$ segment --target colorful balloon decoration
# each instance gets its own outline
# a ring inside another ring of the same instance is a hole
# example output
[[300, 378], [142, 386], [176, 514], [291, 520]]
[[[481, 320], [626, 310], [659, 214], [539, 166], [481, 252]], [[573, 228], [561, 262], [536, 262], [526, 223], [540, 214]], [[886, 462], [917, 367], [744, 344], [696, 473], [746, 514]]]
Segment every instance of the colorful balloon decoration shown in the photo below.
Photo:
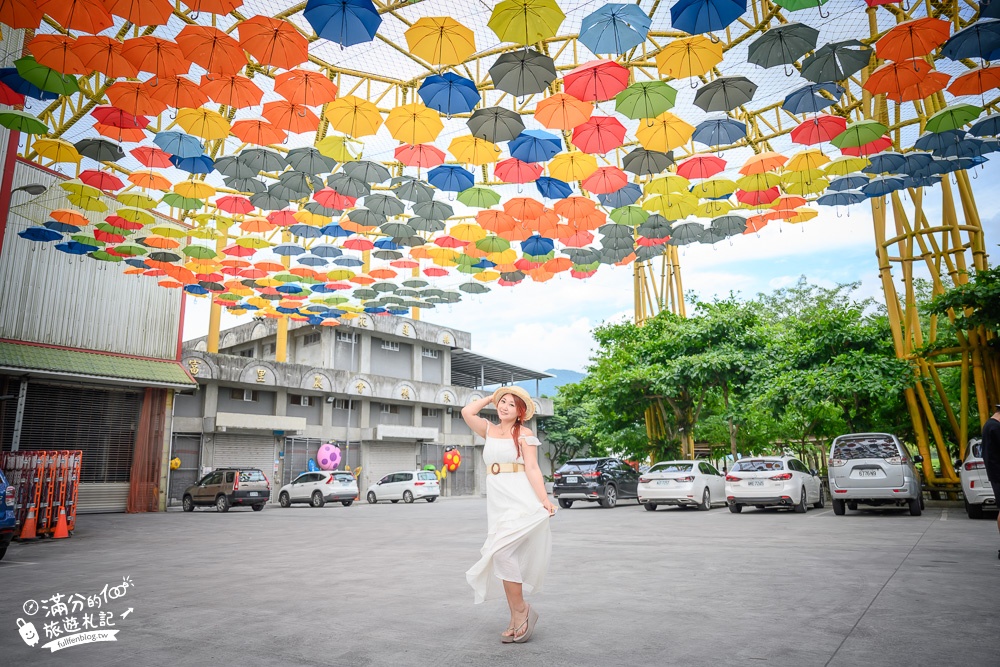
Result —
[[307, 468], [309, 472], [315, 472], [320, 469], [315, 460], [310, 458], [307, 463]]
[[170, 460], [170, 466], [171, 470], [178, 470], [181, 466], [181, 460], [178, 456]]
[[445, 469], [450, 472], [455, 472], [459, 467], [461, 463], [461, 455], [458, 449], [454, 447], [449, 447], [445, 452], [443, 458]]
[[342, 459], [341, 451], [339, 447], [330, 443], [325, 443], [319, 449], [316, 456], [320, 469], [325, 470], [336, 470], [340, 464]]

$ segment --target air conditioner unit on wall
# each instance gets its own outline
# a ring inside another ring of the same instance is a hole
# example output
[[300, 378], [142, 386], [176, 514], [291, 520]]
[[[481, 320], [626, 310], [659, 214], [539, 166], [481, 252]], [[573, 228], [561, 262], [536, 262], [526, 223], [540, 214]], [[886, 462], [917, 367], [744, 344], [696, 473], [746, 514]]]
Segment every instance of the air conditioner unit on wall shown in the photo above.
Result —
[[300, 406], [307, 407], [311, 405], [310, 397], [304, 395], [299, 397], [299, 402]]
[[243, 394], [243, 401], [245, 401], [250, 402], [254, 400], [253, 397], [253, 390], [244, 389]]

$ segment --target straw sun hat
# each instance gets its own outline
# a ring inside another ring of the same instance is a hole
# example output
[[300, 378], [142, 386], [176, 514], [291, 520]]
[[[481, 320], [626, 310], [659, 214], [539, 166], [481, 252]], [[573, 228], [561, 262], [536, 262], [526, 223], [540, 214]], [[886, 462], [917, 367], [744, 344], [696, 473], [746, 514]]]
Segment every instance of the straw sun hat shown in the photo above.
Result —
[[494, 392], [493, 397], [494, 403], [498, 403], [501, 398], [507, 394], [511, 394], [519, 398], [524, 402], [526, 409], [523, 421], [528, 421], [533, 417], [535, 410], [534, 403], [527, 391], [520, 387], [516, 386], [504, 386], [499, 388]]

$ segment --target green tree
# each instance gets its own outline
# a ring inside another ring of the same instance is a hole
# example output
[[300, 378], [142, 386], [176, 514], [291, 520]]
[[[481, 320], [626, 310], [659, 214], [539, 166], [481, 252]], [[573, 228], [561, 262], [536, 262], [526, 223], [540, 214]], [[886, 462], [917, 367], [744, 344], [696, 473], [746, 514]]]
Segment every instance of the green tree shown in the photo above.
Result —
[[957, 286], [934, 298], [929, 307], [931, 313], [939, 315], [947, 315], [950, 310], [955, 313], [955, 326], [960, 329], [967, 330], [981, 326], [995, 334], [1000, 332], [1000, 266], [991, 269], [972, 272], [968, 283]]

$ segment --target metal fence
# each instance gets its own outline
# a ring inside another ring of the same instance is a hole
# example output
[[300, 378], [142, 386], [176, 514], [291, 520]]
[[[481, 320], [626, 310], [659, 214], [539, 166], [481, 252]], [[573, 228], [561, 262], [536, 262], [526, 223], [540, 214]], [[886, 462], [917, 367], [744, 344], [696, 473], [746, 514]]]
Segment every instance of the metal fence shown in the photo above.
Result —
[[[456, 472], [448, 472], [446, 478], [441, 481], [441, 495], [448, 496], [474, 495], [476, 491], [476, 483], [475, 478], [479, 455], [479, 451], [476, 447], [465, 446], [457, 447], [461, 456], [461, 464]], [[440, 470], [443, 464], [443, 456], [446, 448], [444, 444], [421, 444], [420, 466], [433, 465]]]

